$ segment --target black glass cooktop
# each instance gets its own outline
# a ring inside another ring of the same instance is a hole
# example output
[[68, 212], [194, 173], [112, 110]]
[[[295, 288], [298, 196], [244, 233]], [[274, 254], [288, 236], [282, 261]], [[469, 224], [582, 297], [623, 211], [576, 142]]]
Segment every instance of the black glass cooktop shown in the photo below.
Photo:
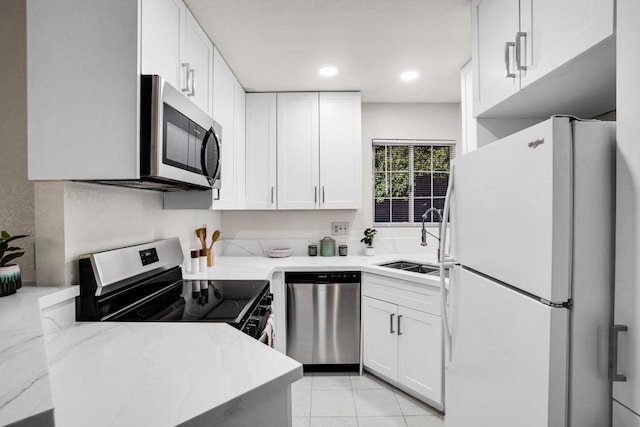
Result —
[[265, 280], [183, 280], [175, 283], [154, 294], [141, 303], [120, 312], [108, 320], [129, 321], [181, 321], [224, 322], [233, 324], [240, 323], [243, 319], [260, 301], [269, 289], [269, 282]]

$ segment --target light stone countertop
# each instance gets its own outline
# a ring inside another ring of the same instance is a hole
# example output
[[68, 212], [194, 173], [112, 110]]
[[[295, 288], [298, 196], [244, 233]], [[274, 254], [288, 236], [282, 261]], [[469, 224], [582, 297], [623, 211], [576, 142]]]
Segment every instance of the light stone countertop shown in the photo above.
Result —
[[[50, 420], [55, 406], [55, 420], [60, 425], [166, 425], [217, 420], [271, 392], [285, 387], [302, 376], [302, 368], [299, 363], [223, 324], [173, 323], [135, 323], [63, 322], [41, 315], [41, 310], [69, 301], [80, 293], [77, 286], [64, 288], [25, 286], [14, 295], [0, 299], [0, 426], [39, 414]], [[439, 286], [438, 277], [389, 269], [375, 265], [400, 260], [436, 265], [435, 255], [423, 254], [388, 254], [372, 256], [267, 258], [263, 257], [218, 257], [207, 273], [184, 274], [185, 279], [269, 279], [274, 272], [291, 271], [359, 271], [386, 275], [430, 286]]]
[[24, 286], [15, 294], [0, 298], [0, 425], [8, 424], [31, 417], [41, 425], [53, 425], [53, 403], [51, 397], [50, 379], [41, 324], [39, 300], [44, 297], [59, 292], [61, 288], [51, 287]]
[[213, 267], [208, 268], [207, 272], [192, 274], [188, 271], [191, 266], [187, 263], [183, 266], [184, 278], [196, 280], [211, 279], [217, 280], [230, 279], [269, 279], [274, 272], [315, 271], [358, 271], [379, 274], [430, 286], [439, 287], [439, 276], [402, 271], [379, 266], [380, 264], [403, 260], [432, 265], [437, 265], [437, 258], [435, 254], [421, 254], [386, 254], [371, 256], [340, 256], [326, 257], [294, 256], [283, 258], [270, 258], [262, 256], [238, 257], [230, 257], [224, 256], [215, 258]]

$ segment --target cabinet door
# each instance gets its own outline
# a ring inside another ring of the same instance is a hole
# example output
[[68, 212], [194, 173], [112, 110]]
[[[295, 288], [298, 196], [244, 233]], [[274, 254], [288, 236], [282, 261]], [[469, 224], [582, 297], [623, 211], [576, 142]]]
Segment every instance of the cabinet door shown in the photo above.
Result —
[[[474, 110], [476, 115], [491, 107], [520, 90], [519, 72], [515, 70], [514, 46], [507, 47], [506, 43], [515, 41], [516, 34], [519, 30], [519, 3], [515, 0], [477, 0], [473, 3], [472, 14], [472, 25], [474, 76], [474, 97], [475, 101]], [[515, 75], [515, 77], [505, 77], [506, 59], [509, 63], [509, 72]], [[507, 58], [504, 57], [507, 50]]]
[[248, 93], [246, 97], [246, 159], [245, 163], [246, 173], [246, 209], [276, 209], [276, 93]]
[[521, 84], [522, 88], [574, 58], [613, 34], [614, 30], [614, 2], [610, 0], [521, 0], [521, 31], [526, 33], [526, 64], [527, 70], [521, 73]]
[[319, 94], [320, 112], [320, 207], [327, 209], [356, 209], [361, 208], [362, 179], [361, 154], [362, 149], [361, 136], [361, 100], [360, 93], [352, 92], [323, 92]]
[[200, 108], [210, 114], [212, 113], [212, 85], [213, 75], [212, 71], [213, 61], [213, 45], [196, 20], [188, 10], [186, 11], [184, 52], [181, 63], [188, 64], [190, 76], [191, 86], [188, 95]]
[[279, 209], [313, 209], [319, 207], [319, 155], [318, 92], [302, 93], [277, 93], [277, 159], [278, 165], [277, 176], [278, 192], [277, 196]]
[[181, 65], [181, 41], [183, 37], [186, 9], [182, 0], [141, 0], [141, 69], [143, 74], [156, 74], [162, 76], [172, 85], [177, 88], [183, 89], [186, 83]]
[[234, 113], [235, 77], [217, 49], [214, 46], [213, 101], [213, 118], [222, 126], [221, 149], [221, 184], [219, 200], [214, 201], [213, 206], [218, 209], [235, 209], [237, 189], [236, 184], [236, 159]]
[[400, 306], [398, 310], [397, 330], [398, 334], [398, 382], [403, 385], [437, 403], [442, 403], [443, 359], [443, 348], [441, 318], [436, 316]]
[[398, 340], [396, 323], [397, 305], [364, 296], [362, 298], [363, 346], [363, 365], [368, 369], [395, 381], [397, 377], [398, 355], [397, 346]]
[[246, 94], [239, 82], [235, 79], [234, 84], [234, 128], [235, 161], [234, 166], [236, 182], [236, 209], [245, 209], [245, 194], [246, 190], [245, 171], [245, 163], [246, 139], [245, 135], [246, 107]]

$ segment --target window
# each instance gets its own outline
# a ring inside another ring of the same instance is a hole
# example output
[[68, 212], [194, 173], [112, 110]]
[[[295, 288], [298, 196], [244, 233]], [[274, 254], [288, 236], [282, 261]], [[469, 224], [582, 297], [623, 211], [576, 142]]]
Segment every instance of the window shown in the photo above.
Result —
[[[402, 225], [422, 222], [422, 214], [432, 206], [443, 210], [450, 170], [450, 160], [454, 153], [455, 142], [451, 141], [417, 140], [387, 140], [373, 139], [373, 217], [375, 225]], [[431, 213], [426, 222], [438, 222], [438, 216]]]

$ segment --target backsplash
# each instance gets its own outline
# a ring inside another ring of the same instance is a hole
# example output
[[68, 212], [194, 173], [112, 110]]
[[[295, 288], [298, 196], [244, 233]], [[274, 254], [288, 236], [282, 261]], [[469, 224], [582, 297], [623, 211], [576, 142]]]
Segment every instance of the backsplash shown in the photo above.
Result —
[[[217, 255], [230, 256], [265, 256], [264, 249], [275, 248], [291, 248], [293, 251], [292, 256], [308, 256], [308, 246], [314, 244], [320, 246], [320, 241], [315, 239], [226, 239], [221, 241], [221, 245], [216, 244]], [[395, 253], [399, 254], [410, 253], [437, 253], [437, 241], [429, 242], [429, 246], [421, 246], [419, 236], [411, 238], [375, 238], [374, 245], [376, 250], [376, 254], [382, 254]], [[353, 238], [341, 238], [338, 236], [334, 236], [337, 245], [348, 244], [348, 255], [364, 255], [365, 244], [361, 243], [359, 239]]]

